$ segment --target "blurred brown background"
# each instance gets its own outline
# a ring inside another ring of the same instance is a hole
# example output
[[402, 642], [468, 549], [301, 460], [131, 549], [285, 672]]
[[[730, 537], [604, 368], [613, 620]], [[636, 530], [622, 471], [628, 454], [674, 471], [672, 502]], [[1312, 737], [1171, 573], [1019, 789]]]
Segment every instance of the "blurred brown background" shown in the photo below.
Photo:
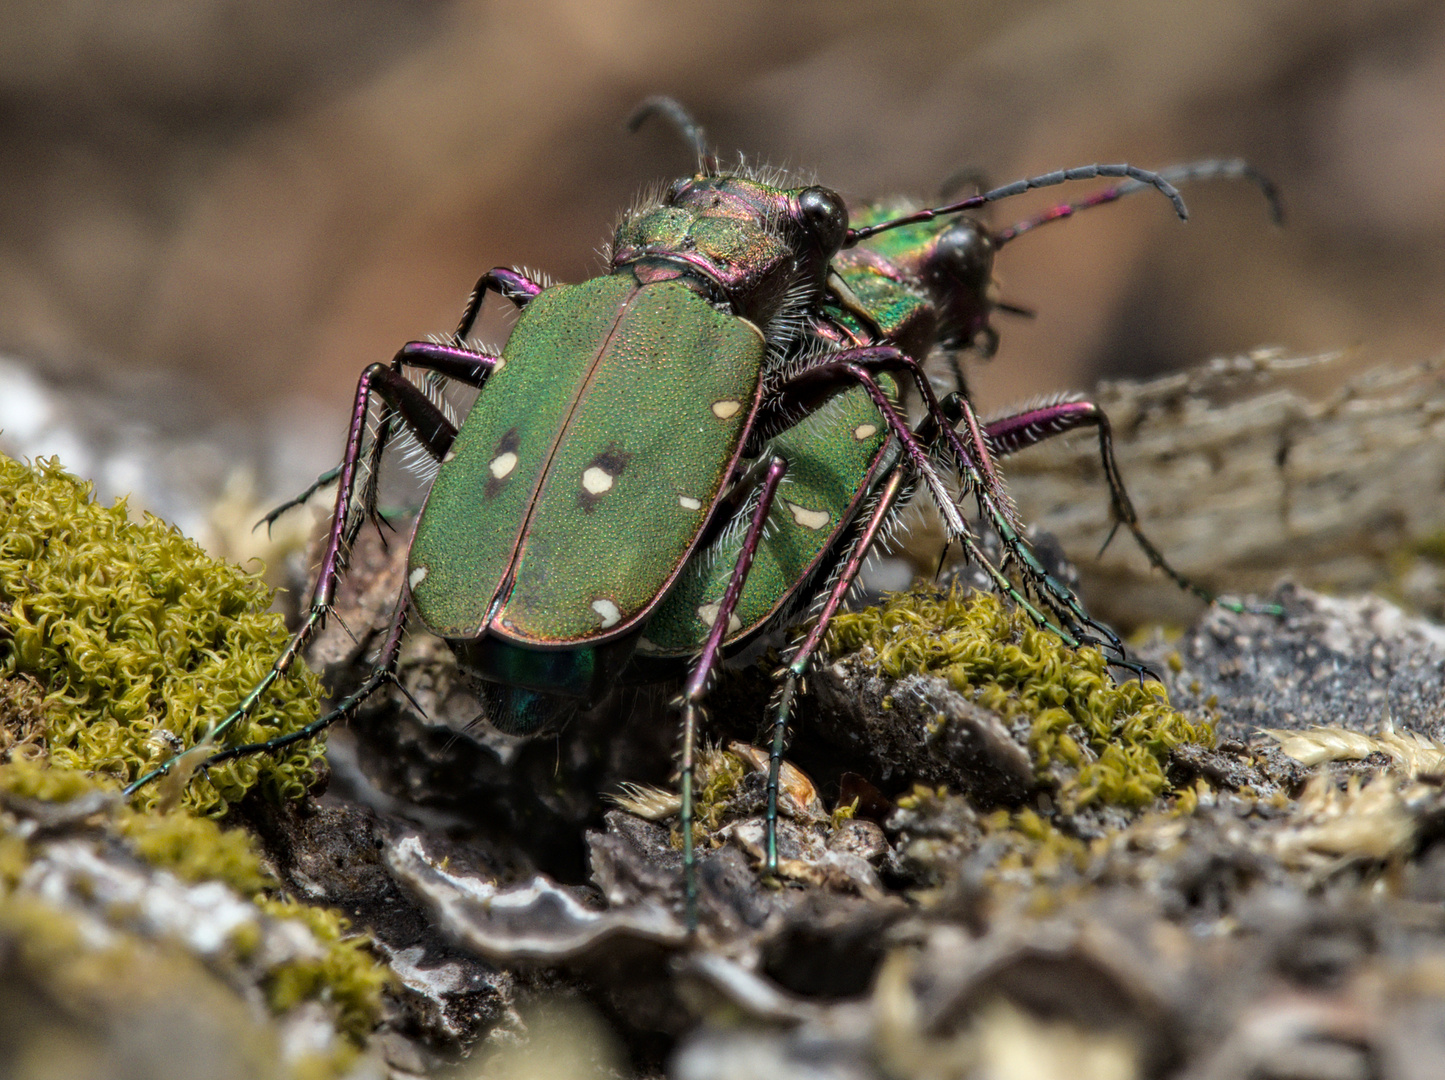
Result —
[[[999, 182], [1061, 166], [1120, 159], [1155, 167], [1208, 155], [1245, 156], [1280, 182], [1291, 220], [1283, 232], [1269, 226], [1257, 191], [1232, 183], [1186, 190], [1194, 218], [1184, 226], [1152, 195], [1096, 211], [1018, 242], [999, 261], [1005, 297], [1039, 309], [1033, 323], [1002, 317], [1003, 350], [977, 378], [985, 407], [1111, 374], [1143, 374], [1270, 342], [1298, 352], [1364, 344], [1373, 360], [1433, 356], [1445, 340], [1445, 13], [1438, 0], [1099, 0], [1095, 2], [647, 3], [642, 0], [54, 0], [40, 5], [11, 0], [0, 12], [0, 351], [83, 384], [105, 369], [159, 371], [207, 415], [252, 414], [281, 398], [318, 400], [317, 424], [338, 421], [359, 370], [408, 339], [450, 330], [475, 277], [489, 265], [520, 263], [572, 280], [597, 272], [597, 247], [641, 185], [690, 171], [691, 156], [661, 124], [629, 137], [621, 122], [643, 95], [670, 92], [693, 108], [719, 149], [807, 170], [853, 199], [898, 192], [930, 195], [947, 174], [973, 166]], [[1052, 201], [1041, 194], [996, 208], [1000, 224]]]

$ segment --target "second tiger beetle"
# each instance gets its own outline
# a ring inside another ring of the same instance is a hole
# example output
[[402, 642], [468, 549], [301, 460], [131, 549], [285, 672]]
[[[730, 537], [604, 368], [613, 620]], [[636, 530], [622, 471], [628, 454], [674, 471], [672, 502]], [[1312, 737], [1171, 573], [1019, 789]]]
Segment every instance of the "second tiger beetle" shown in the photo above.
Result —
[[[992, 232], [972, 217], [943, 222], [935, 218], [897, 228], [840, 253], [833, 262], [838, 281], [815, 331], [839, 348], [887, 342], [921, 358], [940, 350], [950, 363], [959, 396], [968, 394], [957, 353], [970, 348], [985, 360], [996, 352], [999, 337], [989, 318], [995, 310], [1031, 316], [1032, 311], [994, 299], [993, 266], [995, 256], [1007, 243], [1045, 224], [1067, 219], [1081, 210], [1112, 203], [1147, 186], [1133, 181], [1100, 189], [1084, 199], [1058, 205], [1008, 227]], [[1221, 599], [1175, 570], [1142, 529], [1114, 458], [1108, 415], [1096, 404], [1077, 395], [1063, 394], [985, 423], [985, 443], [996, 456], [1008, 456], [1047, 439], [1088, 426], [1098, 431], [1100, 459], [1116, 522], [1103, 546], [1107, 547], [1118, 527], [1126, 527], [1153, 566], [1209, 604]], [[1260, 188], [1274, 223], [1283, 223], [1283, 209], [1274, 183], [1243, 160], [1210, 159], [1164, 168], [1157, 173], [1176, 185], [1212, 179], [1248, 180]], [[854, 217], [865, 228], [873, 222], [893, 222], [911, 212], [911, 205], [896, 200], [864, 206]], [[1246, 611], [1245, 605], [1222, 600], [1231, 610]]]
[[[953, 541], [1037, 624], [1056, 631], [1066, 643], [1099, 645], [1136, 671], [1115, 634], [1088, 617], [1072, 591], [1046, 573], [1028, 548], [966, 396], [939, 403], [917, 357], [887, 340], [833, 344], [816, 332], [839, 293], [838, 253], [894, 229], [964, 212], [1031, 189], [1098, 177], [1133, 180], [1162, 192], [1185, 218], [1184, 202], [1168, 179], [1129, 165], [1089, 165], [1033, 177], [940, 206], [851, 229], [842, 197], [822, 185], [790, 187], [744, 170], [724, 171], [675, 102], [653, 98], [633, 120], [661, 111], [677, 120], [699, 148], [699, 170], [622, 218], [603, 274], [579, 285], [550, 285], [523, 271], [498, 267], [483, 275], [447, 343], [414, 342], [364, 371], [356, 389], [333, 517], [307, 614], [275, 665], [199, 747], [173, 757], [129, 786], [128, 793], [170, 771], [280, 749], [351, 715], [368, 695], [395, 679], [402, 638], [411, 615], [449, 644], [461, 668], [481, 682], [486, 715], [499, 729], [535, 733], [600, 698], [617, 679], [661, 665], [686, 672], [677, 705], [682, 731], [679, 763], [686, 919], [696, 926], [697, 872], [693, 833], [694, 773], [703, 700], [723, 656], [798, 612], [819, 611], [790, 671], [807, 661], [895, 506], [914, 485], [928, 488]], [[294, 734], [262, 743], [225, 746], [226, 737], [300, 654], [329, 613], [351, 544], [375, 508], [376, 479], [384, 451], [399, 432], [408, 433], [440, 467], [410, 538], [406, 580], [369, 678], [319, 720]], [[505, 347], [495, 354], [468, 344], [483, 301], [495, 292], [521, 311]], [[477, 401], [458, 428], [410, 373], [478, 387]], [[947, 482], [949, 472], [1003, 541], [1003, 567], [986, 558]], [[790, 692], [774, 715], [768, 820], [769, 868], [776, 864], [776, 791]], [[897, 397], [905, 384], [917, 390], [925, 415], [916, 427], [906, 420]]]

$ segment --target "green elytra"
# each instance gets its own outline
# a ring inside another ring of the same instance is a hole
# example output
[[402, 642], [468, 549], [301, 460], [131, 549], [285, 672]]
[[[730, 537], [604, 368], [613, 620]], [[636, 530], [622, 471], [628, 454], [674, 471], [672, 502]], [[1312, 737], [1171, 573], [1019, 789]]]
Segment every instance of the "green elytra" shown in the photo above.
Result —
[[544, 290], [525, 307], [476, 408], [463, 425], [427, 499], [410, 548], [408, 576], [418, 615], [435, 634], [451, 640], [491, 635], [519, 645], [574, 646], [623, 636], [644, 618], [693, 550], [711, 507], [734, 464], [758, 395], [765, 348], [761, 333], [747, 321], [722, 314], [678, 280], [644, 284], [620, 274]]

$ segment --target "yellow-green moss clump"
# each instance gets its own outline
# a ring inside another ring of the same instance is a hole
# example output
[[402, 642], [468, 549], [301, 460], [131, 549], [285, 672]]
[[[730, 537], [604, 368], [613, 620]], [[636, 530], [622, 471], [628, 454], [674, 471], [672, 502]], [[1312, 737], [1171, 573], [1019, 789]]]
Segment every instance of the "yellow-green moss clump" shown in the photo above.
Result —
[[[91, 485], [65, 474], [53, 459], [31, 468], [0, 455], [0, 762], [0, 791], [45, 802], [65, 802], [99, 790], [115, 790], [204, 737], [266, 673], [288, 639], [281, 617], [267, 612], [272, 593], [258, 578], [214, 559], [157, 518], [131, 522], [123, 500], [108, 508], [94, 502]], [[156, 814], [157, 788], [143, 790], [128, 807], [116, 801], [101, 813], [98, 828], [138, 857], [189, 882], [219, 881], [256, 905], [250, 948], [258, 942], [267, 919], [303, 922], [320, 947], [315, 956], [279, 962], [264, 972], [263, 988], [278, 1015], [308, 1000], [329, 1003], [339, 1029], [358, 1041], [376, 1025], [387, 975], [338, 912], [297, 903], [281, 894], [252, 837], [240, 829], [224, 830], [212, 819], [257, 784], [273, 798], [303, 794], [316, 780], [322, 747], [315, 742], [292, 749], [283, 759], [261, 756], [223, 764], [189, 780], [174, 812]], [[265, 698], [252, 719], [229, 734], [228, 744], [256, 742], [295, 730], [318, 716], [320, 681], [300, 663]], [[0, 912], [40, 909], [17, 888], [32, 857], [29, 842], [0, 823]], [[354, 1047], [340, 1058], [317, 1063], [317, 1075], [335, 1075], [355, 1053]], [[238, 961], [249, 953], [245, 928], [232, 944]]]
[[1009, 720], [1026, 717], [1031, 721], [1029, 744], [1037, 770], [1063, 777], [1058, 795], [1065, 810], [1096, 803], [1135, 807], [1147, 805], [1168, 789], [1165, 767], [1170, 749], [1186, 742], [1211, 744], [1214, 736], [1209, 725], [1192, 723], [1169, 705], [1165, 688], [1156, 682], [1112, 681], [1103, 655], [1094, 648], [1071, 649], [990, 594], [924, 587], [892, 597], [880, 607], [838, 615], [830, 629], [828, 647], [836, 655], [870, 648], [880, 673], [892, 679], [925, 672], [947, 680], [955, 689]]
[[[54, 459], [28, 466], [0, 455], [0, 678], [29, 675], [43, 690], [43, 745], [56, 767], [83, 769], [125, 784], [203, 738], [268, 670], [288, 638], [281, 617], [267, 612], [272, 592], [255, 576], [213, 559], [175, 529], [148, 514], [142, 522], [131, 522], [123, 499], [106, 508], [93, 500], [92, 485], [66, 474]], [[263, 755], [225, 763], [190, 781], [182, 804], [201, 813], [219, 813], [257, 784], [275, 797], [300, 795], [315, 781], [322, 746], [316, 742], [295, 746], [281, 759]], [[300, 663], [268, 693], [252, 718], [227, 734], [226, 744], [253, 743], [295, 730], [317, 717], [320, 684]], [[136, 796], [146, 806], [159, 798], [154, 788]]]

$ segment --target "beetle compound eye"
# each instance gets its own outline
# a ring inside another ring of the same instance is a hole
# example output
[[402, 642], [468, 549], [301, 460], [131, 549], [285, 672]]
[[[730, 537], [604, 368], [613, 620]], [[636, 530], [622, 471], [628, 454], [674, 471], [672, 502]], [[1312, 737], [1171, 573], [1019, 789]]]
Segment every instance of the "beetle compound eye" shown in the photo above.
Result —
[[991, 279], [993, 260], [996, 247], [990, 235], [977, 223], [965, 220], [953, 225], [939, 236], [933, 253], [928, 261], [928, 269], [934, 273], [973, 288], [984, 288]]
[[805, 189], [799, 193], [797, 201], [801, 219], [817, 239], [820, 247], [829, 251], [835, 251], [840, 247], [848, 229], [848, 214], [842, 198], [836, 193], [819, 185]]

